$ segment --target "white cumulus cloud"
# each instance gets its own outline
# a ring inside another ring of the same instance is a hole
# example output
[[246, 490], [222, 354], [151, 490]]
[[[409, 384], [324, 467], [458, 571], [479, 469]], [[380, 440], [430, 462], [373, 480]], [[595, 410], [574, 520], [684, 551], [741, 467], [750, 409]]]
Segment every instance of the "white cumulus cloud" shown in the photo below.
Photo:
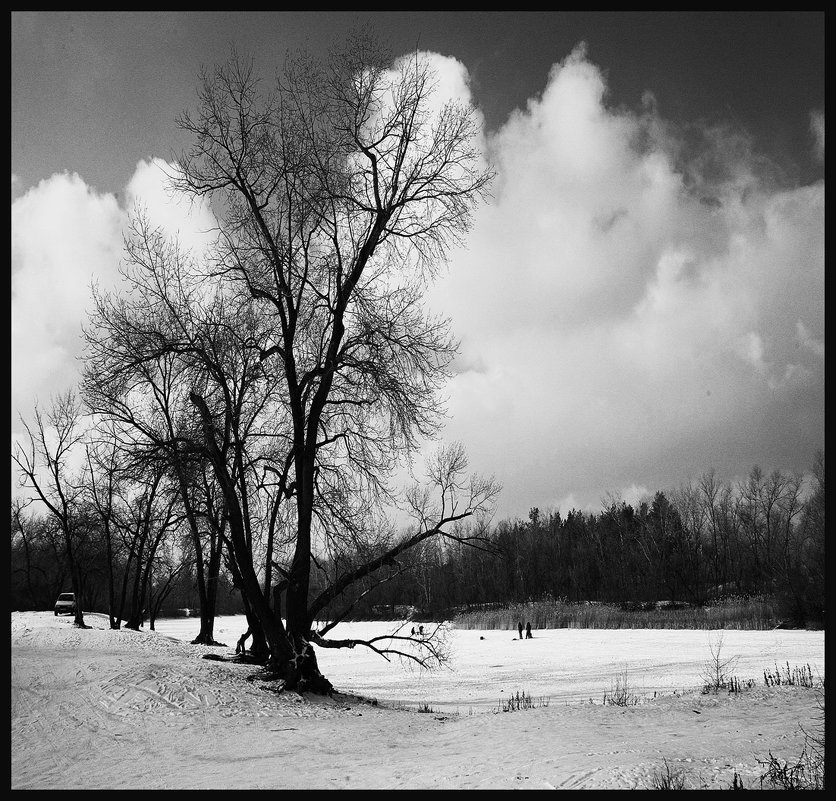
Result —
[[180, 239], [184, 247], [199, 249], [214, 237], [212, 230], [215, 222], [207, 203], [193, 203], [170, 193], [166, 175], [177, 168], [159, 159], [141, 160], [127, 181], [124, 207], [113, 194], [97, 192], [75, 173], [55, 174], [12, 200], [12, 430], [20, 429], [19, 413], [29, 420], [35, 399], [45, 409], [51, 396], [76, 386], [80, 375], [79, 357], [83, 351], [82, 327], [92, 306], [91, 285], [94, 281], [103, 289], [114, 288], [119, 282], [119, 267], [124, 257], [123, 239], [129, 214], [138, 208], [144, 209], [152, 223]]
[[12, 202], [11, 230], [12, 240], [12, 417], [14, 430], [18, 413], [27, 416], [36, 397], [44, 407], [51, 396], [75, 386], [79, 372], [77, 358], [83, 349], [81, 325], [90, 306], [90, 284], [93, 279], [110, 286], [116, 278], [121, 252], [124, 215], [113, 195], [97, 193], [77, 174], [63, 173], [42, 181]]
[[[552, 69], [544, 92], [515, 113], [488, 143], [497, 174], [494, 202], [479, 209], [466, 249], [455, 253], [450, 272], [430, 293], [432, 306], [449, 314], [463, 344], [462, 363], [481, 365], [479, 374], [461, 373], [451, 381], [449, 437], [466, 443], [474, 469], [495, 473], [505, 487], [502, 502], [519, 515], [554, 498], [595, 505], [608, 488], [638, 486], [657, 490], [711, 468], [745, 475], [752, 464], [805, 467], [823, 444], [823, 366], [810, 345], [824, 330], [824, 184], [776, 189], [774, 177], [745, 136], [729, 128], [705, 129], [700, 148], [685, 148], [685, 133], [667, 121], [650, 96], [638, 111], [610, 107], [605, 76], [580, 47]], [[802, 338], [795, 324], [803, 318], [812, 338]]]

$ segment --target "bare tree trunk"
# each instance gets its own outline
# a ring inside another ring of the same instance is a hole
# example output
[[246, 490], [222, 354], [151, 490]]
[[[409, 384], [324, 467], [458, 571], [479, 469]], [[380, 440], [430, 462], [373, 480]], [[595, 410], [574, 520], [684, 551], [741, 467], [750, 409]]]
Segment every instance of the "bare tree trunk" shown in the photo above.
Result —
[[108, 609], [109, 627], [113, 630], [117, 630], [121, 628], [121, 617], [116, 613], [115, 576], [113, 562], [113, 553], [110, 526], [109, 521], [105, 519], [104, 524], [105, 528], [106, 550], [108, 581]]
[[81, 628], [90, 628], [84, 623], [83, 612], [83, 586], [79, 567], [74, 557], [70, 535], [66, 534], [66, 546], [67, 558], [70, 566], [71, 580], [75, 601], [75, 607], [74, 626]]

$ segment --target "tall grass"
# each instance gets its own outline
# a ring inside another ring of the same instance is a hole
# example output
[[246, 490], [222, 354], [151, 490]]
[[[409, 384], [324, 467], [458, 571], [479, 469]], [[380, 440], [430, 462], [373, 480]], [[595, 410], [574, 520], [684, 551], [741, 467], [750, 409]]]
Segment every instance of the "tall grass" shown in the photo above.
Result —
[[[813, 676], [812, 669], [809, 664], [801, 666], [797, 666], [791, 669], [787, 661], [785, 669], [779, 667], [776, 663], [774, 672], [770, 670], [764, 670], [764, 681], [767, 686], [786, 685], [794, 685], [811, 688], [817, 686], [816, 681]], [[820, 682], [823, 687], [823, 679], [819, 679]]]
[[780, 620], [775, 603], [769, 597], [729, 597], [705, 606], [677, 608], [649, 603], [571, 603], [562, 598], [511, 604], [505, 607], [477, 609], [460, 613], [454, 618], [455, 627], [462, 629], [480, 629], [515, 630], [519, 622], [530, 622], [533, 630], [562, 628], [639, 629], [721, 629], [766, 630], [775, 628]]
[[542, 697], [535, 699], [524, 691], [521, 694], [518, 690], [516, 693], [512, 693], [508, 698], [500, 699], [498, 705], [494, 710], [496, 713], [500, 711], [505, 712], [529, 709], [534, 709], [540, 707], [547, 707], [549, 704], [549, 697]]

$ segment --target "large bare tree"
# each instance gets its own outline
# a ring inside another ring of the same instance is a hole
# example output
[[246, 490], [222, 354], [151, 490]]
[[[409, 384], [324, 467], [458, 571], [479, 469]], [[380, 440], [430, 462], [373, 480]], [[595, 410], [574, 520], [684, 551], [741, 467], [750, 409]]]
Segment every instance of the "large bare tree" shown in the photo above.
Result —
[[[436, 76], [419, 52], [392, 62], [372, 36], [356, 32], [322, 64], [303, 54], [288, 58], [271, 89], [263, 90], [252, 63], [235, 55], [225, 64], [203, 74], [196, 107], [177, 122], [193, 138], [172, 176], [174, 188], [197, 198], [208, 198], [219, 225], [213, 255], [194, 259], [140, 219], [127, 246], [131, 297], [98, 296], [90, 337], [86, 395], [100, 398], [100, 413], [114, 400], [129, 406], [138, 366], [165, 356], [182, 365], [180, 391], [192, 407], [172, 441], [207, 458], [222, 495], [231, 567], [267, 644], [270, 668], [285, 687], [328, 692], [332, 687], [319, 671], [312, 642], [321, 647], [363, 645], [425, 663], [441, 654], [434, 639], [400, 635], [385, 641], [330, 640], [326, 635], [348, 607], [349, 590], [373, 576], [381, 580], [400, 571], [399, 555], [436, 535], [481, 544], [485, 529], [456, 527], [454, 523], [489, 511], [499, 487], [492, 480], [466, 476], [467, 462], [461, 447], [442, 448], [429, 464], [428, 482], [403, 499], [414, 524], [399, 534], [383, 513], [396, 498], [389, 477], [439, 429], [443, 408], [439, 394], [456, 348], [448, 321], [433, 316], [423, 306], [426, 286], [470, 227], [473, 206], [484, 196], [491, 176], [476, 145], [477, 130], [472, 108], [438, 98]], [[320, 581], [324, 563], [345, 566]], [[271, 538], [277, 521], [289, 522], [283, 537]], [[263, 561], [266, 535], [272, 556]]]

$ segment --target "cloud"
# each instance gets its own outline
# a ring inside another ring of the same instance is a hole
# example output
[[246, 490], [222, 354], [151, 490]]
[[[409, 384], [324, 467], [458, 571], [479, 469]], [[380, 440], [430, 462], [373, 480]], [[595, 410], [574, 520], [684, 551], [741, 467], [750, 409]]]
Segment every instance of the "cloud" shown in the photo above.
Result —
[[796, 321], [796, 331], [800, 345], [822, 359], [824, 358], [824, 343], [813, 337], [801, 320]]
[[[20, 429], [19, 413], [28, 419], [36, 398], [45, 409], [51, 396], [77, 385], [81, 370], [78, 358], [83, 352], [82, 325], [91, 307], [91, 283], [96, 281], [103, 290], [115, 287], [119, 280], [119, 266], [123, 257], [123, 238], [129, 213], [139, 206], [146, 210], [151, 221], [172, 235], [179, 235], [184, 247], [201, 248], [212, 238], [213, 219], [207, 203], [194, 204], [170, 194], [165, 176], [176, 168], [159, 159], [141, 160], [126, 185], [124, 208], [113, 194], [97, 192], [75, 173], [54, 174], [12, 201], [12, 429]], [[13, 194], [17, 180], [12, 176]]]
[[75, 173], [61, 173], [42, 181], [12, 202], [12, 411], [13, 429], [19, 426], [17, 419], [18, 411], [27, 417], [36, 398], [45, 406], [50, 397], [75, 385], [79, 372], [77, 358], [82, 350], [81, 325], [90, 306], [90, 280], [98, 280], [106, 287], [115, 281], [120, 255], [124, 215], [113, 195], [97, 193]]
[[561, 516], [564, 518], [572, 511], [590, 511], [590, 510], [582, 506], [572, 493], [562, 497], [553, 505], [553, 509], [560, 512]]
[[767, 368], [764, 358], [764, 347], [762, 339], [756, 332], [749, 332], [741, 338], [739, 345], [739, 351], [742, 359], [748, 362], [758, 374], [763, 375], [767, 373]]
[[183, 248], [197, 253], [202, 251], [215, 240], [216, 221], [206, 198], [196, 199], [174, 191], [170, 188], [169, 179], [179, 174], [177, 165], [157, 158], [139, 161], [126, 187], [126, 206], [129, 211], [141, 210], [146, 214], [152, 226], [161, 228], [169, 237], [178, 239]]
[[[577, 505], [597, 504], [608, 488], [638, 486], [661, 490], [711, 468], [730, 474], [746, 474], [753, 463], [791, 469], [806, 467], [823, 443], [823, 363], [809, 344], [824, 337], [824, 184], [781, 189], [771, 166], [754, 152], [747, 137], [729, 127], [684, 130], [665, 120], [650, 96], [637, 111], [609, 107], [605, 77], [580, 47], [552, 69], [544, 92], [515, 113], [487, 144], [497, 172], [494, 202], [479, 209], [466, 248], [454, 254], [449, 274], [430, 293], [431, 307], [452, 316], [454, 333], [463, 341], [460, 364], [479, 364], [478, 374], [462, 370], [450, 383], [450, 419], [444, 436], [466, 443], [474, 469], [495, 475], [505, 488], [500, 511], [524, 515], [529, 507], [571, 497]], [[810, 337], [800, 335], [799, 319]]]
[[814, 146], [813, 150], [816, 160], [823, 164], [824, 162], [825, 140], [825, 123], [824, 112], [823, 111], [815, 111], [811, 112], [811, 119], [810, 126], [814, 141]]
[[[413, 76], [415, 69], [421, 69], [425, 65], [429, 67], [432, 85], [425, 88], [424, 107], [433, 115], [437, 115], [447, 103], [455, 103], [468, 104], [471, 99], [470, 78], [467, 68], [456, 58], [427, 51], [419, 51], [406, 54], [396, 58], [391, 67], [381, 77], [381, 86], [386, 87], [386, 91], [379, 93], [371, 108], [377, 107], [378, 114], [369, 114], [365, 124], [371, 130], [381, 122], [380, 114], [391, 109], [396, 102], [397, 89], [401, 84], [403, 75]], [[475, 114], [477, 120], [483, 121], [482, 113], [477, 110]]]
[[[435, 75], [435, 90], [433, 98], [437, 108], [448, 101], [468, 103], [471, 97], [469, 73], [464, 64], [456, 58], [426, 51], [419, 51], [418, 58], [426, 59]], [[415, 57], [411, 54], [403, 56], [396, 60], [395, 68]]]
[[[824, 183], [785, 188], [745, 135], [728, 126], [680, 128], [665, 119], [649, 88], [639, 109], [613, 108], [604, 75], [580, 47], [551, 69], [544, 88], [482, 144], [497, 173], [492, 202], [479, 207], [465, 247], [452, 252], [450, 270], [427, 294], [431, 309], [450, 315], [462, 348], [447, 389], [449, 418], [443, 439], [464, 442], [474, 471], [493, 475], [504, 485], [498, 515], [526, 517], [531, 506], [594, 509], [611, 488], [622, 487], [622, 496], [665, 489], [715, 467], [720, 477], [746, 475], [754, 463], [769, 469], [804, 469], [824, 442]], [[73, 384], [91, 275], [102, 282], [115, 281], [126, 214], [138, 199], [146, 205], [153, 221], [197, 248], [209, 239], [214, 222], [207, 204], [189, 207], [164, 192], [165, 161], [140, 161], [127, 184], [125, 208], [112, 196], [95, 193], [78, 175], [56, 175], [16, 198], [13, 176], [12, 230], [13, 410]], [[468, 100], [471, 92], [467, 72], [457, 59], [426, 53], [437, 71], [443, 98]], [[823, 158], [824, 119], [822, 113], [811, 118]]]
[[618, 495], [625, 503], [637, 509], [640, 503], [652, 497], [653, 493], [649, 488], [643, 485], [639, 486], [632, 484], [621, 489]]

